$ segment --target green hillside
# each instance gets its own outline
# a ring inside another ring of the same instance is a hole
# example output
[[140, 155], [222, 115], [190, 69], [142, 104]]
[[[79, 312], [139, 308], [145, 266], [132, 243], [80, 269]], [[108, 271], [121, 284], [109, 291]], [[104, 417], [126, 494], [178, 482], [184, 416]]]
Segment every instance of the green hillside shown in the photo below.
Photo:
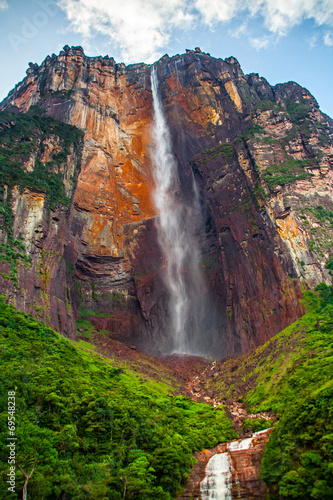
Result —
[[[58, 499], [170, 499], [180, 492], [193, 463], [192, 452], [236, 437], [230, 422], [221, 411], [174, 394], [174, 387], [129, 368], [124, 369], [109, 359], [97, 356], [91, 344], [71, 342], [27, 315], [16, 310], [2, 300], [0, 304], [1, 394], [1, 491], [7, 491], [8, 455], [7, 394], [16, 388], [16, 413], [17, 461], [28, 474], [36, 457], [36, 468], [28, 486], [28, 498]], [[224, 398], [244, 399], [254, 412], [272, 410], [280, 418], [271, 435], [264, 454], [261, 475], [269, 487], [269, 499], [315, 499], [330, 500], [333, 495], [333, 288], [321, 284], [317, 294], [306, 292], [309, 313], [251, 353], [219, 363], [218, 375], [208, 379], [207, 388], [217, 390]], [[8, 493], [8, 498], [20, 498], [24, 480], [21, 472], [17, 471], [16, 495]]]
[[223, 364], [218, 377], [209, 379], [207, 386], [218, 391], [226, 397], [244, 399], [253, 412], [267, 411], [272, 410], [280, 418], [271, 435], [264, 453], [261, 475], [269, 487], [270, 492], [269, 499], [294, 499], [298, 500], [313, 499], [329, 500], [333, 498], [333, 287], [322, 284], [317, 287], [318, 294], [305, 292], [308, 312], [300, 319], [251, 353], [230, 360]]
[[[7, 491], [8, 455], [7, 394], [16, 388], [16, 411], [17, 461], [25, 472], [29, 473], [36, 455], [37, 465], [28, 486], [28, 499], [118, 499], [125, 498], [138, 499], [172, 499], [181, 489], [181, 484], [186, 480], [193, 461], [192, 452], [230, 439], [236, 436], [223, 411], [214, 410], [211, 406], [171, 394], [170, 387], [131, 371], [114, 367], [108, 359], [99, 358], [92, 352], [81, 350], [63, 337], [24, 313], [19, 312], [2, 300], [0, 304], [1, 392], [1, 464], [0, 491]], [[16, 495], [9, 493], [7, 498], [22, 498], [23, 475], [17, 470]]]

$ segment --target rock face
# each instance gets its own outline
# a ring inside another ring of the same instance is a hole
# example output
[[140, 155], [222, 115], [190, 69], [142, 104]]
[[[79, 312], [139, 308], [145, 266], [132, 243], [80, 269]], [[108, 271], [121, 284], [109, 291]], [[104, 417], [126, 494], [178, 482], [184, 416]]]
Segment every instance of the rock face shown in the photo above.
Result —
[[2, 272], [0, 279], [1, 290], [6, 292], [7, 297], [19, 308], [50, 324], [69, 337], [76, 337], [75, 321], [69, 289], [66, 283], [67, 268], [70, 263], [63, 258], [68, 236], [68, 223], [70, 215], [70, 205], [75, 189], [79, 170], [82, 145], [82, 133], [72, 127], [38, 115], [14, 114], [9, 133], [1, 135], [1, 210], [0, 253]]
[[194, 453], [197, 463], [192, 469], [189, 480], [185, 486], [183, 494], [177, 500], [194, 499], [200, 500], [208, 497], [203, 495], [201, 485], [207, 473], [207, 465], [209, 461], [215, 454], [228, 453], [228, 465], [229, 471], [226, 483], [229, 484], [229, 494], [232, 499], [259, 500], [263, 500], [267, 498], [267, 487], [259, 478], [259, 474], [263, 452], [272, 429], [268, 429], [255, 434], [252, 438], [221, 444], [212, 449]]
[[230, 455], [232, 467], [232, 499], [258, 500], [267, 498], [267, 486], [260, 480], [259, 475], [264, 448], [268, 440], [271, 429], [257, 434], [252, 438], [251, 446], [249, 448], [242, 450], [235, 450], [230, 452]]
[[[174, 152], [178, 160], [184, 200], [189, 195], [193, 171], [199, 187], [205, 216], [199, 237], [202, 251], [202, 268], [214, 302], [219, 312], [219, 328], [225, 341], [218, 355], [240, 353], [263, 342], [302, 314], [300, 281], [306, 288], [329, 278], [329, 270], [324, 267], [330, 257], [333, 215], [332, 194], [332, 168], [333, 164], [332, 121], [320, 111], [315, 100], [307, 90], [292, 82], [272, 87], [256, 74], [244, 75], [236, 59], [215, 59], [201, 52], [189, 51], [184, 55], [163, 58], [156, 63], [164, 109], [172, 136]], [[18, 269], [18, 282], [4, 278], [1, 285], [14, 305], [38, 316], [41, 306], [46, 311], [43, 318], [56, 329], [68, 335], [75, 336], [75, 322], [82, 308], [109, 319], [102, 323], [114, 332], [130, 336], [147, 350], [157, 352], [168, 332], [167, 293], [160, 277], [164, 264], [157, 241], [154, 219], [157, 214], [152, 201], [153, 181], [151, 154], [152, 98], [149, 66], [144, 64], [125, 66], [108, 57], [86, 57], [80, 47], [67, 47], [57, 56], [47, 57], [41, 66], [31, 65], [26, 76], [1, 104], [1, 110], [24, 113], [37, 107], [43, 115], [84, 130], [84, 140], [70, 209], [64, 209], [61, 203], [51, 209], [42, 192], [27, 188], [22, 192], [13, 186], [10, 197], [15, 226], [27, 243], [26, 253], [35, 262], [31, 268], [22, 266]], [[50, 278], [44, 288], [37, 283], [41, 265]], [[0, 134], [6, 134], [11, 120], [3, 120]], [[26, 160], [27, 168], [34, 169], [33, 155]]]

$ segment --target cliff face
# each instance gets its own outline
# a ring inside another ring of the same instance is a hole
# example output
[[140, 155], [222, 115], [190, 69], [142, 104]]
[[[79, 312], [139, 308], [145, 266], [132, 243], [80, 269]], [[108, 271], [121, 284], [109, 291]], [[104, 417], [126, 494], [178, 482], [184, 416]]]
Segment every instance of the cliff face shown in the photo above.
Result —
[[63, 257], [68, 237], [68, 225], [71, 201], [75, 190], [80, 164], [82, 145], [82, 132], [69, 125], [62, 124], [48, 117], [42, 117], [38, 111], [22, 114], [16, 113], [1, 113], [0, 152], [0, 181], [1, 185], [0, 212], [1, 228], [0, 233], [1, 289], [17, 307], [30, 313], [40, 320], [56, 326], [58, 330], [71, 337], [76, 337], [75, 321], [69, 289], [66, 285], [66, 262]]
[[[271, 428], [256, 434], [254, 434], [251, 440], [247, 439], [243, 442], [250, 441], [243, 449], [242, 446], [242, 441], [235, 441], [228, 443], [220, 444], [211, 450], [206, 449], [200, 452], [194, 454], [197, 462], [192, 469], [189, 480], [186, 485], [184, 493], [176, 499], [178, 500], [195, 499], [200, 500], [203, 498], [201, 486], [202, 482], [207, 474], [206, 468], [209, 461], [214, 455], [222, 453], [228, 453], [230, 472], [230, 476], [227, 481], [229, 492], [229, 498], [237, 500], [243, 499], [250, 500], [261, 500], [267, 498], [267, 487], [259, 478], [262, 457], [265, 446], [268, 440]], [[216, 492], [210, 491], [212, 496]], [[204, 497], [207, 498], [207, 491]]]
[[[330, 259], [333, 220], [332, 191], [333, 148], [331, 119], [321, 113], [315, 100], [307, 90], [292, 82], [272, 87], [256, 74], [244, 75], [234, 57], [224, 61], [199, 52], [189, 51], [184, 55], [163, 58], [156, 64], [164, 108], [172, 136], [174, 151], [178, 161], [184, 199], [189, 196], [193, 171], [199, 187], [204, 214], [201, 232], [202, 268], [219, 313], [219, 328], [226, 341], [221, 355], [243, 352], [269, 338], [302, 314], [300, 283], [310, 287], [330, 277], [325, 265]], [[14, 230], [27, 242], [25, 254], [34, 263], [17, 268], [17, 282], [3, 277], [2, 287], [17, 307], [38, 315], [43, 307], [45, 320], [64, 334], [75, 336], [75, 322], [82, 310], [91, 311], [99, 325], [113, 332], [131, 336], [149, 350], [158, 350], [168, 335], [167, 293], [160, 277], [160, 270], [164, 264], [157, 242], [154, 220], [156, 213], [152, 199], [153, 183], [151, 154], [152, 98], [149, 66], [141, 64], [126, 67], [107, 57], [86, 58], [81, 48], [65, 47], [59, 56], [48, 57], [41, 66], [31, 65], [26, 77], [1, 104], [2, 111], [26, 112], [38, 108], [43, 115], [79, 128], [84, 134], [77, 179], [74, 183], [71, 207], [67, 208], [60, 202], [51, 207], [43, 192], [26, 186], [24, 191], [12, 186], [10, 199]], [[65, 160], [68, 169], [78, 156], [72, 147]], [[38, 285], [39, 268], [49, 277], [46, 285]], [[34, 151], [24, 159], [33, 171]], [[55, 147], [55, 139], [50, 139], [48, 148]]]

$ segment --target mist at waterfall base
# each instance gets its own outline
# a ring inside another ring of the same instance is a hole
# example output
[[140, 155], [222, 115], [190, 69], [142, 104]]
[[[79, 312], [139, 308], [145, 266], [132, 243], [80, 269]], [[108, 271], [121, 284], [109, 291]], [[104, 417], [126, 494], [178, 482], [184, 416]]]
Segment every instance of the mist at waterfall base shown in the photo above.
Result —
[[218, 335], [217, 320], [217, 310], [213, 305], [201, 268], [202, 255], [198, 236], [205, 222], [198, 188], [193, 173], [190, 188], [190, 196], [185, 196], [179, 174], [179, 165], [172, 149], [172, 141], [163, 108], [159, 86], [157, 71], [154, 66], [151, 73], [154, 118], [153, 131], [154, 146], [152, 155], [155, 186], [154, 195], [154, 202], [158, 212], [156, 222], [158, 242], [163, 258], [162, 278], [168, 292], [167, 317], [168, 331], [167, 333], [169, 354], [213, 355], [221, 350], [221, 331]]

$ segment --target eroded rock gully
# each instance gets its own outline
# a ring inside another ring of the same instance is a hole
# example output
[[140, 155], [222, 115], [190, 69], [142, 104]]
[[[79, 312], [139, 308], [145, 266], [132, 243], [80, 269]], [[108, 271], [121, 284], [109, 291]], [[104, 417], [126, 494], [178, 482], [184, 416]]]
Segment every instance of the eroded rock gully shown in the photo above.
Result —
[[209, 498], [203, 494], [203, 481], [209, 474], [207, 467], [208, 462], [215, 454], [228, 453], [225, 468], [230, 471], [226, 476], [226, 486], [230, 491], [231, 499], [262, 500], [266, 499], [267, 487], [260, 479], [259, 474], [263, 452], [272, 428], [253, 434], [252, 429], [243, 426], [245, 419], [263, 419], [269, 421], [269, 423], [276, 422], [276, 416], [271, 412], [249, 413], [246, 404], [238, 401], [223, 398], [219, 391], [214, 391], [207, 389], [207, 381], [217, 373], [216, 362], [208, 364], [201, 372], [191, 377], [186, 384], [185, 394], [195, 400], [211, 404], [218, 410], [220, 408], [233, 421], [233, 427], [238, 433], [239, 439], [229, 443], [223, 443], [211, 449], [203, 450], [194, 454], [197, 464], [192, 468], [189, 480], [184, 488], [184, 493], [177, 498], [180, 500]]
[[[164, 111], [171, 131], [173, 149], [178, 161], [183, 197], [189, 196], [192, 171], [199, 187], [204, 216], [200, 230], [201, 264], [212, 301], [219, 311], [218, 324], [222, 339], [220, 356], [244, 352], [268, 339], [302, 314], [300, 280], [306, 288], [328, 279], [327, 261], [332, 233], [330, 222], [318, 222], [318, 217], [332, 211], [332, 121], [320, 111], [315, 100], [307, 90], [292, 82], [272, 87], [256, 74], [244, 75], [236, 59], [215, 59], [204, 53], [190, 51], [170, 58], [166, 56], [156, 63]], [[48, 56], [41, 65], [31, 65], [24, 80], [18, 84], [0, 106], [5, 111], [26, 112], [34, 106], [43, 114], [77, 127], [85, 132], [78, 177], [69, 210], [59, 206], [51, 211], [42, 192], [12, 190], [11, 197], [15, 238], [21, 232], [32, 267], [19, 265], [17, 286], [7, 278], [8, 264], [2, 264], [1, 288], [18, 308], [31, 313], [64, 334], [76, 338], [75, 321], [84, 310], [92, 313], [103, 328], [129, 339], [149, 352], [162, 354], [170, 323], [167, 292], [160, 277], [164, 263], [157, 241], [154, 220], [156, 213], [151, 196], [153, 185], [151, 154], [152, 97], [149, 65], [140, 64], [125, 66], [108, 57], [86, 57], [81, 47], [66, 47], [57, 55]], [[33, 160], [27, 159], [28, 168], [33, 168]]]

